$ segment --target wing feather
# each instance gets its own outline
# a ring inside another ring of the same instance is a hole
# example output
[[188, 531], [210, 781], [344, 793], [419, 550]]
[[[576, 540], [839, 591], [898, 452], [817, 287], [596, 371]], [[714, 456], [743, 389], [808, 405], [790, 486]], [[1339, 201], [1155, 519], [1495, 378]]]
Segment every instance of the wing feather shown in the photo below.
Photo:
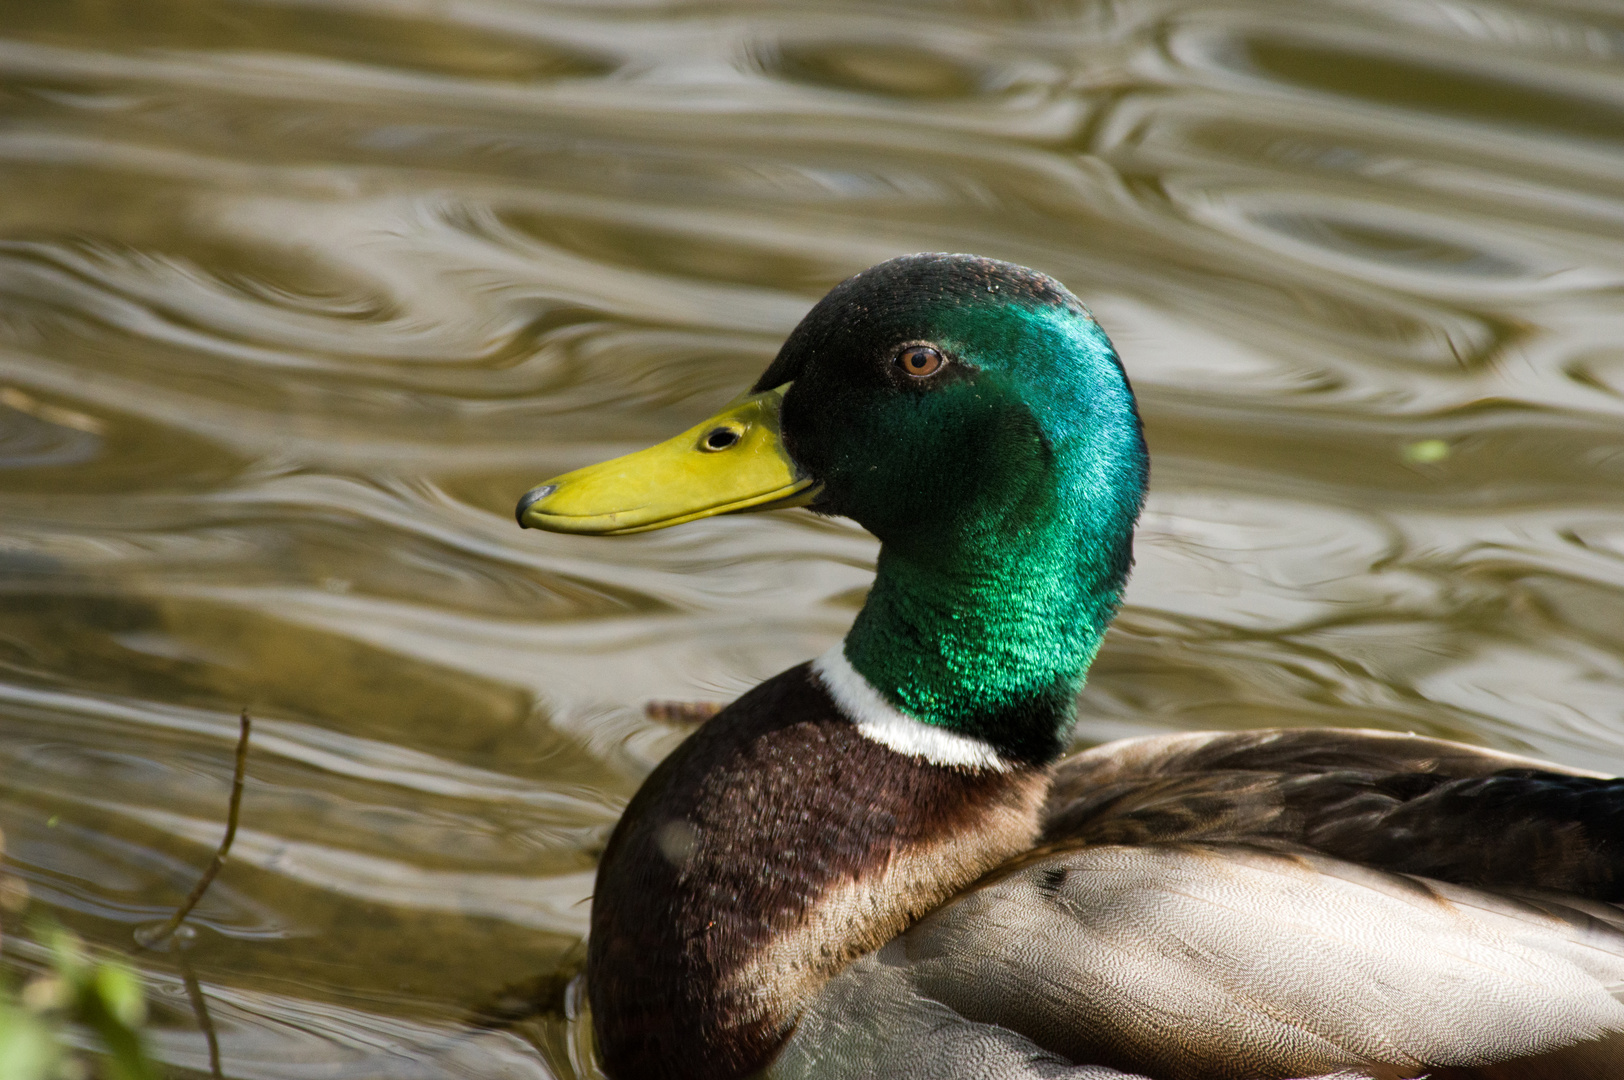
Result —
[[1140, 843], [1182, 840], [1240, 841], [1313, 850], [1379, 868], [1481, 886], [1555, 889], [1605, 901], [1624, 901], [1624, 781], [1438, 740], [1380, 732], [1336, 730], [1275, 730], [1166, 736], [1108, 744], [1062, 762], [1046, 811], [1045, 839], [1050, 842]]
[[[1136, 847], [1097, 846], [1050, 854], [958, 898], [836, 979], [805, 1022], [824, 1034], [865, 1028], [874, 1009], [884, 1014], [869, 1052], [914, 1062], [894, 1075], [920, 1078], [1072, 1076], [1058, 1070], [1076, 1061], [1162, 1080], [1241, 1080], [1332, 1075], [1368, 1077], [1624, 1076], [1624, 1007], [1609, 990], [1624, 978], [1624, 933], [1583, 913], [1365, 868], [1315, 854], [1286, 854], [1230, 845], [1156, 844]], [[932, 1041], [1019, 1040], [1001, 1044], [1050, 1055], [1020, 1064], [959, 1069], [948, 1059], [925, 1060], [909, 1035], [929, 1018]]]

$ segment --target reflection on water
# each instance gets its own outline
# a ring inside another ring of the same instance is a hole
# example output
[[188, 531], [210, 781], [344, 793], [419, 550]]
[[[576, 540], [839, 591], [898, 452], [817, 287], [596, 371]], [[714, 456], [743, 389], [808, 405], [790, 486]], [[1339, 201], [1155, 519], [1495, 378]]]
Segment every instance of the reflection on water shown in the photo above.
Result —
[[[1180, 728], [1360, 724], [1457, 737], [1595, 768], [1624, 770], [1624, 334], [1624, 17], [1583, 1], [1415, 3], [1124, 0], [561, 4], [514, 0], [425, 5], [386, 0], [7, 0], [0, 30], [0, 827], [35, 900], [93, 941], [119, 948], [177, 902], [219, 835], [240, 706], [258, 717], [243, 829], [230, 865], [198, 911], [194, 952], [232, 1077], [566, 1077], [591, 1071], [564, 987], [579, 962], [595, 855], [625, 798], [682, 733], [643, 718], [647, 698], [724, 698], [835, 641], [862, 598], [875, 548], [858, 529], [795, 512], [706, 522], [618, 541], [520, 533], [510, 507], [534, 480], [680, 431], [754, 379], [806, 306], [847, 273], [902, 251], [973, 250], [1054, 272], [1091, 303], [1119, 345], [1142, 399], [1156, 470], [1128, 605], [1086, 691], [1081, 741]], [[169, 957], [144, 954], [166, 1059], [195, 1074], [208, 1059]], [[548, 1011], [512, 1032], [480, 1032], [464, 1018], [527, 980]], [[11, 964], [37, 963], [26, 940], [10, 937]]]

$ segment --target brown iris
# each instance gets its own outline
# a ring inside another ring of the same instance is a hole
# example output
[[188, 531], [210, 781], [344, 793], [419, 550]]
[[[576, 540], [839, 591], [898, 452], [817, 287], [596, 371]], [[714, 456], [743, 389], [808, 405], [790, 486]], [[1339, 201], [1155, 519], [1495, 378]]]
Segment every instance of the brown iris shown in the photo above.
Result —
[[916, 378], [924, 378], [934, 374], [942, 367], [945, 361], [941, 353], [933, 347], [922, 345], [905, 347], [897, 356], [897, 364], [909, 375]]

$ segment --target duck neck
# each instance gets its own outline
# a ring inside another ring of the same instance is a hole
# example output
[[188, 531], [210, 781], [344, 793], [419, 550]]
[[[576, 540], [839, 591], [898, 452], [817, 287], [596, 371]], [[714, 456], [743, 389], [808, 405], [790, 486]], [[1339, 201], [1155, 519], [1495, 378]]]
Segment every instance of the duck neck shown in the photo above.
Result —
[[[887, 544], [880, 551], [874, 587], [843, 645], [847, 661], [883, 698], [913, 719], [989, 743], [1003, 758], [1030, 764], [1044, 764], [1061, 754], [1075, 719], [1075, 700], [1121, 598], [1131, 560], [1131, 535], [1139, 494], [1103, 509], [1090, 503], [1067, 505], [1051, 492], [1003, 506], [998, 528], [979, 520], [946, 542]], [[1025, 522], [1020, 528], [1007, 528], [1010, 519]]]

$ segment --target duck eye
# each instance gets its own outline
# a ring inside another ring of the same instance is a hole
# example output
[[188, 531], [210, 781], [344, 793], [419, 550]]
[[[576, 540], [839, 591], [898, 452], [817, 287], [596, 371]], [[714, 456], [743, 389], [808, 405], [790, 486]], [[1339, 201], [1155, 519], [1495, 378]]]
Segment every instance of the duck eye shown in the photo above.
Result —
[[719, 451], [727, 449], [739, 442], [742, 432], [730, 426], [720, 426], [708, 432], [701, 441], [701, 449], [708, 451]]
[[929, 346], [910, 346], [902, 351], [897, 358], [898, 365], [909, 375], [916, 378], [923, 378], [935, 374], [945, 362], [941, 352]]

